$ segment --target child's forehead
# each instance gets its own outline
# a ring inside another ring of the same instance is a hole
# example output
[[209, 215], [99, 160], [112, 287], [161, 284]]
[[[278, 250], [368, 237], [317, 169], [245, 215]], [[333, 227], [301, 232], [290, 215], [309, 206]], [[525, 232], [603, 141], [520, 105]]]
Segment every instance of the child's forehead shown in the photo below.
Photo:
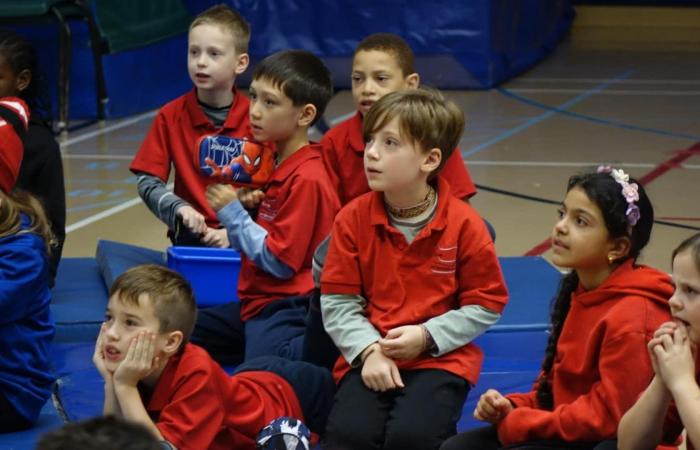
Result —
[[251, 82], [250, 89], [255, 91], [259, 94], [264, 92], [269, 94], [273, 94], [279, 96], [286, 96], [283, 89], [282, 83], [276, 81], [268, 77], [262, 77], [254, 78]]
[[397, 53], [386, 49], [370, 49], [368, 50], [361, 50], [356, 53], [353, 58], [353, 69], [357, 68], [360, 66], [365, 69], [374, 70], [401, 70], [398, 59]]
[[235, 37], [233, 33], [223, 25], [211, 22], [205, 22], [197, 25], [190, 30], [188, 34], [188, 42], [191, 44], [195, 42], [200, 45], [227, 46], [232, 46], [235, 42]]
[[115, 292], [109, 299], [108, 302], [107, 309], [111, 311], [122, 311], [124, 312], [146, 314], [153, 314], [154, 308], [149, 295], [145, 293], [140, 294], [139, 296], [135, 298], [123, 295], [119, 292]]

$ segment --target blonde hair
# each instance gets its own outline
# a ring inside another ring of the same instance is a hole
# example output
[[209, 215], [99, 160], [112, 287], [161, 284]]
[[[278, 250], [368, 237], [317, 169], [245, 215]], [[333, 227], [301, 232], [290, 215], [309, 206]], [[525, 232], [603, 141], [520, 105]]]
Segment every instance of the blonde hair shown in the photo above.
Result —
[[219, 26], [231, 33], [234, 39], [234, 46], [237, 53], [240, 54], [247, 53], [250, 39], [250, 26], [247, 22], [237, 11], [222, 3], [211, 7], [196, 16], [190, 25], [189, 30], [190, 31], [197, 26], [207, 24]]
[[44, 209], [39, 201], [31, 195], [22, 191], [16, 190], [9, 194], [6, 194], [0, 189], [0, 239], [17, 233], [22, 229], [21, 214], [25, 214], [30, 219], [30, 224], [27, 230], [40, 236], [45, 242], [47, 255], [50, 251], [50, 245], [55, 241], [47, 218]]
[[115, 295], [123, 302], [134, 305], [139, 305], [139, 297], [144, 294], [148, 296], [154, 308], [154, 313], [160, 324], [160, 334], [180, 330], [183, 334], [183, 340], [181, 348], [188, 342], [193, 330], [196, 318], [196, 305], [193, 292], [188, 282], [178, 273], [159, 265], [150, 264], [133, 267], [119, 276], [112, 285], [109, 294], [110, 298]]
[[391, 93], [384, 96], [372, 106], [365, 116], [363, 122], [363, 134], [365, 141], [395, 118], [399, 120], [399, 129], [402, 136], [414, 140], [424, 152], [437, 147], [441, 152], [441, 163], [430, 175], [429, 179], [433, 179], [443, 167], [459, 142], [465, 125], [464, 113], [453, 101], [445, 99], [439, 91], [433, 89], [419, 88], [421, 89], [404, 90]]

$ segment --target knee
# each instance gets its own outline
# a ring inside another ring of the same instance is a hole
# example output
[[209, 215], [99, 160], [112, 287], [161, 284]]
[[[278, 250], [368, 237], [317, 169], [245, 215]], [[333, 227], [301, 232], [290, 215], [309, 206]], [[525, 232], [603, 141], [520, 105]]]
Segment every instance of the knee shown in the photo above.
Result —
[[385, 440], [383, 448], [386, 450], [438, 450], [444, 438], [436, 434], [435, 431], [413, 424], [413, 426], [393, 426], [387, 428]]

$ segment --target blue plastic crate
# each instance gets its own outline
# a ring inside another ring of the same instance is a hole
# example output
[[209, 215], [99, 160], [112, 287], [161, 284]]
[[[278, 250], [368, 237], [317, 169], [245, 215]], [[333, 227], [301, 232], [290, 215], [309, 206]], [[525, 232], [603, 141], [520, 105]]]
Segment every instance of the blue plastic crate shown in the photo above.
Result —
[[183, 275], [190, 283], [193, 289], [198, 306], [203, 308], [239, 300], [237, 293], [238, 279], [240, 268], [240, 255], [237, 251], [230, 249], [199, 247], [182, 247], [175, 246], [167, 248], [167, 266]]

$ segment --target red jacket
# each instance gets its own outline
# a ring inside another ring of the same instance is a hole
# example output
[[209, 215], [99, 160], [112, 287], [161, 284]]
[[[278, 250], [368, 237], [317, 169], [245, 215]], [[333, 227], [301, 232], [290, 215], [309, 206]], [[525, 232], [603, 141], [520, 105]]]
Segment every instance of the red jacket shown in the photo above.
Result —
[[622, 416], [635, 402], [652, 378], [653, 372], [646, 345], [656, 329], [671, 318], [667, 299], [674, 293], [669, 276], [657, 270], [643, 266], [636, 266], [629, 260], [612, 273], [598, 288], [587, 292], [580, 286], [572, 296], [571, 307], [557, 344], [557, 354], [550, 376], [554, 401], [554, 411], [540, 409], [536, 399], [536, 384], [531, 392], [523, 394], [512, 394], [507, 396], [516, 407], [498, 425], [499, 440], [505, 445], [526, 441], [556, 439], [571, 442], [581, 441], [594, 442], [615, 438], [618, 425]]

